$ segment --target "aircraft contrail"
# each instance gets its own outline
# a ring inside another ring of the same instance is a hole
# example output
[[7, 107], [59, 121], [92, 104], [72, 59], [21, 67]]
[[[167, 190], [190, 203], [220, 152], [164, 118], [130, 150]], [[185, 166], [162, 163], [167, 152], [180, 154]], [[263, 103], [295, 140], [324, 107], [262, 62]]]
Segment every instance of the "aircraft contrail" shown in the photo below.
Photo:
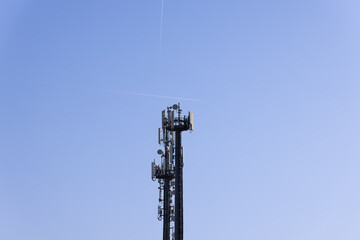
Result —
[[163, 24], [163, 20], [164, 4], [164, 0], [162, 0], [161, 9], [161, 17], [160, 21], [161, 19], [160, 26], [160, 52], [162, 52], [162, 40]]
[[144, 93], [132, 92], [123, 91], [110, 89], [106, 89], [92, 88], [75, 86], [67, 85], [56, 85], [58, 86], [71, 88], [80, 89], [97, 91], [108, 92], [118, 93], [120, 94], [133, 95], [149, 97], [165, 98], [169, 99], [173, 99], [187, 101], [192, 101], [197, 102], [201, 101], [199, 99], [187, 98], [172, 96], [168, 96], [153, 94]]
[[180, 97], [168, 96], [152, 94], [142, 93], [129, 92], [119, 91], [113, 91], [116, 92], [123, 94], [136, 95], [141, 96], [154, 97], [163, 98], [174, 99], [188, 101], [201, 101], [197, 99], [186, 98]]

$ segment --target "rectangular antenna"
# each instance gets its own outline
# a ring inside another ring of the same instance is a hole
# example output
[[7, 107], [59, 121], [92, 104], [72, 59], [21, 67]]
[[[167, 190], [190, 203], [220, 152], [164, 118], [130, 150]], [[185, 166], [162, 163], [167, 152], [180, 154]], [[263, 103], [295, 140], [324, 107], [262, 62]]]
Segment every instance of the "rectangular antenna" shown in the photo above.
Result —
[[160, 146], [161, 142], [161, 137], [160, 128], [158, 128], [158, 143]]
[[151, 164], [151, 176], [152, 180], [155, 180], [155, 159]]
[[193, 128], [193, 113], [191, 112], [189, 112], [189, 130], [191, 130], [192, 132]]
[[184, 148], [182, 145], [181, 150], [181, 161], [183, 167], [184, 165]]
[[171, 164], [173, 164], [174, 160], [174, 154], [173, 156], [174, 152], [173, 154], [174, 150], [173, 152], [173, 146], [171, 143], [169, 153], [169, 159]]
[[171, 127], [173, 130], [174, 126], [174, 119], [175, 119], [174, 115], [174, 111], [171, 111]]
[[163, 110], [162, 113], [162, 127], [164, 127], [166, 123], [165, 122], [165, 110]]

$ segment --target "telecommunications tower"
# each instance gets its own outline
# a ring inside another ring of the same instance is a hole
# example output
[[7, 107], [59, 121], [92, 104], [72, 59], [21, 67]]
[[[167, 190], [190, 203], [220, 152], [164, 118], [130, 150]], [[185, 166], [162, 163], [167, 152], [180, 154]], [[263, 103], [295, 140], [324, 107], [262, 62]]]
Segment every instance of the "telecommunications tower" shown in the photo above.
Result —
[[160, 149], [156, 152], [161, 156], [161, 162], [158, 166], [154, 160], [151, 165], [152, 180], [154, 181], [158, 178], [159, 186], [159, 195], [158, 218], [159, 221], [163, 220], [163, 240], [183, 240], [183, 164], [183, 148], [181, 142], [181, 135], [182, 131], [193, 130], [193, 115], [190, 111], [186, 117], [181, 115], [180, 103], [173, 105], [162, 111], [162, 128], [158, 128], [158, 143], [164, 145], [164, 151]]

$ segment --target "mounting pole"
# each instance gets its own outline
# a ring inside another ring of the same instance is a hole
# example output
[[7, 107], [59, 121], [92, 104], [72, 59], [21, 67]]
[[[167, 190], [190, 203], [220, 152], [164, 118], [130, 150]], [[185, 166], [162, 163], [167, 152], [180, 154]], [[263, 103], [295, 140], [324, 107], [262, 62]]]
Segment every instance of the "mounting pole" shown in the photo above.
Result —
[[163, 204], [164, 211], [163, 232], [163, 240], [170, 240], [170, 196], [170, 180], [167, 176], [169, 175], [169, 147], [168, 136], [168, 132], [166, 131], [165, 139], [164, 143], [165, 147], [165, 160], [164, 165], [165, 169], [164, 190], [164, 206]]
[[175, 155], [175, 240], [183, 240], [183, 163], [181, 153], [181, 130], [176, 130], [175, 134], [176, 138], [175, 141], [176, 145], [175, 150], [176, 148]]

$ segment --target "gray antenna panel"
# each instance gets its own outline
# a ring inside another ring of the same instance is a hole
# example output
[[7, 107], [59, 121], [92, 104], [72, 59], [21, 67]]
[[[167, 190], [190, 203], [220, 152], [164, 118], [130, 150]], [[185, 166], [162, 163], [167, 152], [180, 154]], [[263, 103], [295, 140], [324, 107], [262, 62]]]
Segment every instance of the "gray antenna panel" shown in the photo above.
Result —
[[189, 130], [193, 130], [193, 113], [191, 112], [189, 112]]
[[184, 148], [182, 145], [181, 150], [181, 158], [182, 166], [184, 166]]
[[165, 126], [166, 122], [165, 124], [165, 110], [163, 110], [162, 113], [162, 126]]
[[166, 128], [164, 125], [163, 130], [163, 136], [162, 134], [163, 138], [162, 140], [164, 145], [165, 144], [166, 144], [167, 139], [168, 141], [167, 136]]
[[151, 177], [154, 182], [156, 178], [155, 175], [155, 159], [151, 164]]
[[174, 115], [174, 111], [171, 111], [171, 128], [174, 128], [174, 117], [175, 119]]
[[172, 164], [174, 161], [173, 149], [173, 145], [170, 145], [169, 155], [169, 159]]
[[159, 127], [158, 129], [158, 143], [160, 146], [161, 142], [161, 131]]

